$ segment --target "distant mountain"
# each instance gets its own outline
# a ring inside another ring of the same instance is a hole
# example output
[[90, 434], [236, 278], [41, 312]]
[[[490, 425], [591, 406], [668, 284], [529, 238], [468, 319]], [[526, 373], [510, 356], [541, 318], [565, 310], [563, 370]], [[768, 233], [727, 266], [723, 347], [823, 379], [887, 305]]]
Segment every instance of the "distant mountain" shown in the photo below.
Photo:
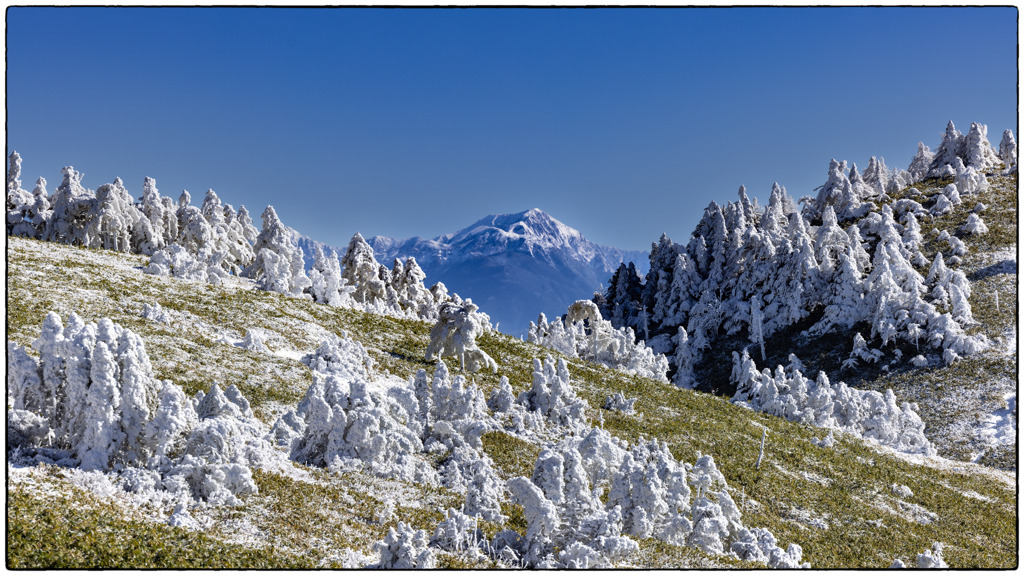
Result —
[[[622, 250], [591, 243], [577, 230], [565, 225], [539, 209], [532, 209], [521, 213], [490, 215], [457, 232], [430, 239], [413, 238], [401, 240], [379, 235], [368, 239], [378, 261], [391, 268], [394, 258], [414, 257], [427, 275], [426, 283], [443, 282], [449, 290], [471, 299], [500, 326], [502, 332], [516, 335], [525, 334], [530, 322], [542, 311], [550, 317], [562, 315], [574, 300], [589, 298], [607, 282], [621, 262], [633, 262], [642, 275], [649, 266], [647, 252]], [[299, 243], [310, 262], [315, 241], [301, 236]], [[334, 248], [341, 257], [346, 248]]]

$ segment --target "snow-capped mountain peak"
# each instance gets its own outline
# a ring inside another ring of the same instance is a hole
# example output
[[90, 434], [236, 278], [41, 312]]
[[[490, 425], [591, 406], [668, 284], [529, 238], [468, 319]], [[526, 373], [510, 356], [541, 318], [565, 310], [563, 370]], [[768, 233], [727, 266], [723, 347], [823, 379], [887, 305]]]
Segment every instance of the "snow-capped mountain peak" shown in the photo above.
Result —
[[[378, 261], [389, 266], [397, 258], [414, 257], [427, 275], [427, 283], [443, 282], [449, 289], [473, 300], [509, 333], [520, 334], [542, 311], [549, 316], [561, 315], [573, 301], [591, 297], [614, 272], [621, 262], [634, 262], [641, 275], [648, 268], [647, 252], [622, 250], [596, 244], [587, 240], [581, 232], [559, 221], [539, 208], [534, 208], [518, 213], [489, 215], [458, 231], [429, 239], [414, 237], [405, 240], [375, 235], [368, 240]], [[300, 239], [300, 245], [312, 252], [312, 241]], [[340, 256], [345, 252], [342, 248], [336, 250]]]

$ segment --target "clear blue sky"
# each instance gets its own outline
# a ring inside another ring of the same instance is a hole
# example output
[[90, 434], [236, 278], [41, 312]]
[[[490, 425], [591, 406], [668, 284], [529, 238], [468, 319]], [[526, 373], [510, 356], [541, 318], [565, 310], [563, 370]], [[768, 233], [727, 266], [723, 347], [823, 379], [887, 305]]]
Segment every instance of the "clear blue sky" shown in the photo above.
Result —
[[434, 9], [22, 8], [7, 9], [7, 148], [22, 153], [26, 189], [42, 174], [53, 192], [65, 164], [82, 171], [89, 189], [121, 177], [137, 198], [145, 175], [155, 177], [161, 193], [176, 198], [187, 187], [197, 204], [209, 187], [234, 206], [245, 204], [256, 219], [266, 204], [273, 204], [285, 223], [325, 243], [344, 245], [352, 234], [431, 237], [462, 228], [487, 214], [541, 208], [595, 241], [628, 249], [648, 249], [663, 231], [684, 243], [708, 202], [733, 200], [740, 183], [764, 202], [775, 180], [798, 198], [824, 182], [831, 157], [865, 166], [870, 155], [882, 155], [890, 167], [907, 167], [919, 140], [935, 147], [948, 119], [966, 133], [971, 121], [986, 123], [994, 145], [1007, 127], [1017, 132], [1017, 11], [1013, 8]]

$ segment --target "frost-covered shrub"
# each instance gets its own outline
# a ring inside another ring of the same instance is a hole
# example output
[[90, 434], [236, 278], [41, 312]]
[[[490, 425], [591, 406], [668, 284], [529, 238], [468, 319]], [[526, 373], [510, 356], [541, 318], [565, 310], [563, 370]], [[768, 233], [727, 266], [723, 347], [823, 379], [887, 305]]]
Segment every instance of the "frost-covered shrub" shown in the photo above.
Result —
[[[522, 505], [527, 522], [527, 532], [518, 543], [517, 551], [529, 567], [611, 567], [638, 552], [638, 544], [630, 538], [622, 535], [622, 520], [620, 507], [603, 510], [597, 493], [592, 490], [579, 453], [568, 443], [562, 442], [557, 449], [543, 451], [538, 459], [532, 479], [520, 477], [509, 480], [509, 486], [514, 501]], [[556, 557], [554, 553], [556, 548], [562, 550]]]
[[656, 354], [641, 341], [637, 343], [632, 328], [614, 328], [610, 322], [602, 318], [596, 304], [588, 300], [579, 300], [570, 306], [564, 320], [557, 318], [549, 322], [542, 313], [536, 323], [531, 322], [527, 341], [556, 350], [570, 356], [591, 360], [622, 371], [667, 382], [668, 360], [664, 355]]
[[333, 374], [343, 379], [352, 380], [359, 379], [370, 380], [374, 364], [373, 359], [362, 344], [348, 337], [347, 333], [343, 331], [339, 336], [333, 336], [322, 342], [315, 351], [302, 357], [301, 362], [312, 370], [327, 374]]
[[961, 193], [966, 195], [982, 193], [988, 190], [989, 185], [984, 173], [977, 171], [974, 167], [964, 166], [961, 161], [957, 158], [957, 173], [955, 181], [955, 186]]
[[627, 415], [635, 414], [636, 412], [634, 406], [638, 399], [636, 398], [627, 399], [620, 391], [607, 398], [602, 408], [609, 410], [619, 411]]
[[501, 503], [505, 498], [504, 484], [500, 479], [493, 467], [493, 463], [489, 456], [480, 449], [465, 445], [461, 445], [454, 448], [449, 456], [441, 464], [440, 473], [442, 485], [457, 492], [465, 494], [464, 512], [471, 516], [477, 516], [487, 521], [502, 523], [507, 519], [501, 512]]
[[983, 235], [988, 233], [989, 229], [980, 216], [976, 213], [971, 213], [968, 217], [966, 223], [960, 228], [960, 232], [972, 235]]
[[[958, 238], [954, 235], [950, 234], [948, 230], [943, 230], [938, 235], [936, 239], [940, 242], [945, 242], [948, 244], [950, 253], [954, 256], [960, 256], [966, 254], [967, 250], [966, 246], [963, 241]], [[953, 264], [952, 259], [951, 260], [951, 264]]]
[[216, 257], [203, 253], [198, 256], [194, 255], [180, 245], [173, 244], [152, 254], [149, 264], [143, 271], [148, 274], [172, 276], [176, 278], [194, 281], [208, 282], [217, 285], [221, 284], [229, 275], [218, 265]]
[[436, 483], [436, 472], [425, 462], [416, 456], [424, 450], [420, 438], [405, 425], [411, 417], [401, 403], [381, 391], [370, 387], [367, 381], [361, 378], [344, 379], [337, 375], [314, 372], [313, 382], [295, 410], [285, 414], [274, 424], [271, 433], [279, 445], [290, 446], [292, 458], [297, 461], [334, 470], [363, 470], [382, 477]]
[[534, 359], [532, 382], [531, 388], [518, 396], [517, 403], [544, 416], [549, 423], [573, 428], [586, 425], [586, 413], [589, 408], [585, 400], [577, 397], [571, 383], [568, 368], [564, 360], [560, 358], [557, 362], [549, 356], [542, 364], [541, 359]]
[[849, 369], [854, 368], [858, 365], [858, 360], [874, 364], [878, 362], [883, 356], [882, 350], [869, 348], [866, 341], [859, 332], [854, 335], [853, 345], [851, 352], [848, 358], [843, 364], [843, 368]]
[[167, 324], [171, 322], [170, 314], [158, 303], [151, 305], [147, 303], [143, 303], [143, 310], [141, 314], [142, 317], [155, 322], [158, 322]]
[[445, 519], [438, 524], [430, 541], [430, 545], [452, 552], [468, 552], [472, 554], [480, 554], [480, 547], [489, 547], [486, 538], [478, 527], [478, 519], [450, 508], [445, 513]]
[[106, 319], [87, 324], [72, 313], [66, 327], [52, 311], [43, 323], [42, 334], [32, 345], [40, 356], [38, 361], [29, 356], [24, 348], [8, 343], [8, 393], [12, 408], [8, 428], [15, 430], [21, 452], [87, 470], [117, 471], [129, 478], [149, 480], [126, 482], [129, 489], [165, 490], [189, 501], [194, 498], [215, 505], [237, 505], [241, 496], [257, 492], [250, 467], [270, 465], [278, 455], [263, 438], [267, 432], [253, 416], [248, 403], [233, 385], [223, 393], [215, 383], [208, 394], [199, 393], [192, 403], [174, 383], [157, 381], [140, 337]]
[[792, 543], [784, 550], [777, 545], [777, 540], [771, 532], [764, 528], [744, 529], [739, 530], [736, 538], [729, 549], [741, 560], [756, 562], [763, 562], [772, 568], [785, 569], [796, 569], [810, 567], [807, 563], [801, 564], [803, 550], [797, 543]]
[[495, 427], [489, 414], [482, 391], [475, 384], [468, 385], [464, 376], [458, 375], [452, 378], [445, 363], [439, 361], [428, 387], [425, 371], [419, 370], [411, 386], [415, 391], [421, 418], [425, 424], [424, 433], [425, 444], [430, 452], [435, 450], [432, 445], [436, 442], [449, 449], [462, 445], [468, 445], [475, 449], [482, 449], [480, 437]]
[[87, 324], [72, 312], [65, 327], [56, 313], [50, 312], [44, 321], [41, 336], [31, 345], [41, 356], [37, 362], [23, 348], [8, 344], [8, 394], [13, 397], [12, 409], [31, 411], [45, 418], [53, 438], [51, 446], [70, 452], [76, 464], [88, 470], [106, 470], [116, 466], [144, 465], [156, 447], [146, 435], [145, 427], [156, 404], [160, 384], [152, 375], [152, 368], [140, 338], [129, 330], [123, 329], [107, 319]]
[[690, 493], [684, 466], [672, 457], [664, 443], [646, 442], [642, 439], [631, 451], [624, 454], [622, 464], [612, 472], [611, 486], [608, 496], [608, 506], [620, 506], [623, 516], [623, 532], [642, 538], [654, 537], [675, 545], [684, 545], [693, 525], [687, 517]]
[[265, 343], [265, 338], [261, 330], [249, 328], [247, 328], [245, 335], [240, 345], [241, 348], [257, 353], [264, 354], [269, 354], [270, 352]]
[[853, 389], [842, 382], [832, 385], [824, 372], [819, 372], [817, 380], [809, 380], [791, 366], [789, 370], [778, 367], [773, 375], [768, 369], [758, 373], [755, 363], [744, 350], [742, 354], [733, 353], [734, 363], [732, 380], [738, 385], [732, 402], [749, 408], [805, 424], [836, 429], [873, 440], [902, 452], [935, 456], [936, 450], [924, 435], [924, 424], [917, 413], [915, 405], [908, 403], [898, 404], [891, 389], [882, 394], [876, 391]]
[[943, 544], [935, 541], [931, 550], [926, 550], [917, 556], [916, 561], [916, 567], [920, 569], [934, 569], [949, 568], [942, 558]]
[[[586, 434], [571, 436], [543, 450], [536, 461], [532, 478], [519, 477], [508, 481], [513, 501], [523, 506], [528, 529], [524, 535], [500, 534], [491, 545], [494, 552], [508, 548], [507, 553], [520, 557], [529, 567], [611, 567], [626, 561], [638, 551], [637, 538], [655, 538], [674, 545], [697, 546], [710, 553], [730, 555], [767, 563], [771, 567], [802, 567], [800, 546], [793, 545], [783, 551], [768, 530], [744, 528], [739, 510], [729, 495], [724, 478], [709, 455], [701, 456], [688, 474], [687, 467], [674, 459], [664, 443], [642, 440], [631, 450], [626, 450], [604, 430], [592, 429]], [[599, 497], [607, 486], [607, 503]]]
[[478, 307], [470, 301], [466, 301], [460, 305], [450, 302], [441, 304], [438, 311], [438, 320], [431, 330], [430, 339], [426, 352], [426, 361], [432, 361], [437, 358], [454, 356], [458, 358], [461, 368], [470, 372], [476, 372], [483, 368], [489, 368], [497, 372], [497, 363], [476, 344], [475, 338], [491, 329], [486, 316], [477, 313]]
[[402, 570], [415, 569], [435, 569], [437, 561], [433, 550], [429, 548], [429, 538], [426, 532], [422, 530], [415, 530], [400, 521], [397, 526], [389, 529], [385, 539], [377, 544], [381, 557], [378, 567], [382, 569]]
[[170, 466], [164, 485], [180, 478], [189, 485], [194, 496], [215, 505], [241, 505], [240, 496], [257, 493], [258, 489], [252, 477], [251, 465], [268, 465], [278, 454], [264, 438], [266, 431], [253, 415], [248, 403], [233, 384], [223, 391], [214, 383], [208, 393], [198, 395], [195, 410], [198, 421], [190, 430], [184, 442], [183, 455]]

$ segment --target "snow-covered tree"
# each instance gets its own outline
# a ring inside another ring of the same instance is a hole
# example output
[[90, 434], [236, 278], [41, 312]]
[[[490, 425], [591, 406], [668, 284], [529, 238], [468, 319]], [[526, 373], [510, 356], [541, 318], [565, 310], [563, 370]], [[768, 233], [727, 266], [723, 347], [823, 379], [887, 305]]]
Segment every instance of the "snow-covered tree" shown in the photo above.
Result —
[[386, 301], [386, 285], [380, 278], [379, 273], [380, 265], [374, 257], [373, 250], [358, 231], [351, 239], [345, 254], [341, 259], [342, 276], [347, 284], [355, 288], [353, 296], [356, 301], [364, 304], [376, 301]]
[[922, 142], [918, 142], [918, 150], [916, 154], [909, 165], [907, 170], [915, 182], [920, 181], [928, 177], [928, 173], [931, 166], [935, 159], [935, 153], [927, 146]]
[[1008, 129], [1004, 131], [999, 147], [999, 157], [1003, 162], [1007, 171], [1011, 171], [1015, 169], [1017, 165], [1017, 145], [1012, 130]]
[[86, 232], [95, 198], [94, 194], [84, 188], [81, 184], [82, 175], [69, 166], [62, 169], [63, 180], [50, 200], [52, 211], [51, 217], [47, 223], [43, 239], [54, 242], [78, 245], [84, 245], [86, 241]]
[[987, 125], [972, 122], [970, 129], [965, 138], [963, 161], [966, 166], [973, 168], [983, 175], [987, 171], [993, 168], [1000, 163], [1000, 159], [987, 138]]
[[142, 215], [133, 205], [132, 198], [125, 190], [122, 181], [118, 177], [112, 184], [104, 184], [97, 189], [94, 207], [89, 219], [86, 231], [86, 247], [120, 251], [129, 251], [132, 246], [132, 231]]
[[887, 192], [889, 188], [889, 183], [891, 176], [890, 172], [886, 166], [883, 158], [879, 158], [871, 156], [867, 167], [864, 171], [863, 178], [864, 183], [870, 187], [873, 191], [873, 195], [881, 195]]
[[304, 293], [312, 284], [305, 272], [302, 255], [291, 232], [279, 219], [273, 207], [268, 205], [262, 215], [263, 227], [253, 247], [256, 257], [252, 265], [245, 270], [246, 276], [255, 279], [261, 289], [272, 291], [295, 297], [310, 297]]
[[309, 290], [314, 302], [332, 306], [342, 306], [351, 300], [352, 287], [345, 285], [341, 275], [340, 263], [336, 253], [332, 250], [329, 256], [325, 256], [321, 248], [318, 244], [315, 249], [314, 264], [308, 274], [311, 284]]

